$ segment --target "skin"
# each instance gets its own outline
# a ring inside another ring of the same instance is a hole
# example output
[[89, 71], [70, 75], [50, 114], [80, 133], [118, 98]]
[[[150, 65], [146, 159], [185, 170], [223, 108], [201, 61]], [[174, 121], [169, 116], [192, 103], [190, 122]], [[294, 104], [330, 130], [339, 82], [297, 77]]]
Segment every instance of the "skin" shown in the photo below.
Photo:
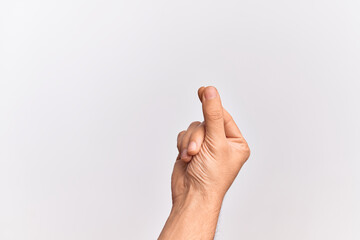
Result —
[[250, 156], [250, 150], [248, 145], [230, 114], [223, 108], [219, 94], [215, 87], [210, 86], [199, 88], [198, 95], [201, 102], [204, 118], [204, 122], [194, 122], [190, 124], [186, 131], [183, 131], [178, 134], [177, 145], [179, 152], [174, 167], [171, 180], [172, 198], [173, 205], [168, 219], [158, 239], [186, 240], [199, 239], [209, 240], [214, 238], [217, 223], [223, 199], [227, 191], [230, 187], [237, 175], [243, 165]]

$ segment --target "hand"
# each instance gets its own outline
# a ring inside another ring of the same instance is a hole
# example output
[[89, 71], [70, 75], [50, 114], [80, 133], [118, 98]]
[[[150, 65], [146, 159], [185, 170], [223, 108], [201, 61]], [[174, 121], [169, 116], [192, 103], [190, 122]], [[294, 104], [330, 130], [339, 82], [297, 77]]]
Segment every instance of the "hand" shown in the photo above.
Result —
[[243, 165], [250, 155], [250, 150], [247, 143], [241, 133], [231, 116], [222, 106], [219, 94], [215, 87], [201, 87], [198, 91], [199, 98], [202, 103], [204, 122], [193, 122], [186, 131], [180, 132], [178, 136], [178, 145], [179, 154], [176, 160], [172, 176], [172, 196], [174, 205], [183, 200], [187, 194], [192, 193], [199, 194], [203, 197], [214, 199], [216, 201], [221, 201]]
[[223, 198], [229, 188], [237, 175], [240, 169], [250, 155], [250, 151], [247, 143], [230, 115], [222, 106], [218, 91], [213, 87], [202, 87], [197, 91], [202, 104], [204, 118], [204, 122], [194, 122], [189, 126], [187, 130], [179, 133], [177, 146], [178, 146], [179, 153], [174, 166], [172, 177], [172, 190], [173, 206], [168, 219], [158, 239], [187, 240], [206, 240], [213, 239], [220, 210]]

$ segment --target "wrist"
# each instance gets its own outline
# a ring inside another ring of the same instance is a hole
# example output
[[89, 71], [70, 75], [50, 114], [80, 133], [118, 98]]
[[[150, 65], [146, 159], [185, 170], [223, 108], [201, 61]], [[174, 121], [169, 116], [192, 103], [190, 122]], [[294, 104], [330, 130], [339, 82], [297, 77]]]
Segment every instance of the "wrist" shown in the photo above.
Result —
[[188, 191], [175, 199], [174, 199], [172, 208], [168, 219], [162, 232], [159, 237], [159, 240], [168, 239], [185, 239], [183, 240], [193, 239], [206, 240], [215, 238], [214, 236], [223, 198], [219, 195], [205, 194], [195, 191]]
[[204, 211], [210, 213], [216, 213], [220, 212], [221, 207], [224, 196], [223, 194], [211, 193], [200, 191], [190, 188], [189, 188], [182, 194], [173, 199], [172, 212], [181, 212], [188, 211], [195, 212]]

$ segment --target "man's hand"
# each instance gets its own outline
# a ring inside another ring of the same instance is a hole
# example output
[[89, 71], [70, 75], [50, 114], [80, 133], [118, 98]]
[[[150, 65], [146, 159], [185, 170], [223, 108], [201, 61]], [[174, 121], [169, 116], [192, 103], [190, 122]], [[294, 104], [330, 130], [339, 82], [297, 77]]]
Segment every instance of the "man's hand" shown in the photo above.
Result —
[[215, 87], [201, 87], [198, 91], [200, 101], [201, 99], [204, 118], [204, 123], [196, 122], [191, 123], [187, 130], [179, 133], [178, 138], [178, 147], [179, 153], [175, 163], [172, 178], [172, 190], [173, 208], [169, 218], [159, 238], [160, 239], [213, 239], [217, 221], [223, 198], [225, 194], [233, 182], [241, 168], [250, 155], [250, 151], [248, 145], [231, 116], [222, 106], [219, 94]]

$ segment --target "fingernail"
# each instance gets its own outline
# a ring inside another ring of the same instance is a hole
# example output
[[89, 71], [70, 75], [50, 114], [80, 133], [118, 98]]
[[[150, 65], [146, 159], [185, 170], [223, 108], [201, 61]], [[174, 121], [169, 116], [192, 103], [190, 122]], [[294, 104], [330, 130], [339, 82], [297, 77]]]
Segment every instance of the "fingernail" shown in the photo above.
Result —
[[217, 93], [215, 88], [213, 87], [207, 87], [209, 88], [205, 89], [205, 94], [204, 92], [205, 98], [206, 99], [211, 99], [215, 98]]
[[184, 149], [181, 154], [181, 159], [185, 159], [188, 155], [187, 153], [187, 149]]
[[188, 150], [191, 151], [195, 151], [196, 149], [196, 142], [192, 141], [191, 141], [188, 147]]

